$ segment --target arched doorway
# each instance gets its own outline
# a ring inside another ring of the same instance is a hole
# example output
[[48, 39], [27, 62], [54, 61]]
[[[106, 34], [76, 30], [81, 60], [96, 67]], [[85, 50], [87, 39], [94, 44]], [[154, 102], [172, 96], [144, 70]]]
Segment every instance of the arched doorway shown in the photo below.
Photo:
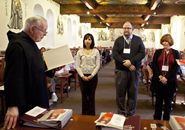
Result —
[[46, 18], [48, 23], [48, 28], [47, 32], [48, 30], [47, 39], [47, 47], [52, 48], [54, 47], [54, 20], [53, 11], [52, 13], [51, 9], [49, 9], [46, 14]]
[[[36, 4], [34, 7], [34, 15], [36, 15], [44, 17], [44, 12], [42, 6], [40, 4]], [[45, 38], [44, 38], [37, 44], [39, 48], [44, 47], [45, 47], [45, 43], [44, 45]]]
[[72, 30], [72, 26], [71, 19], [69, 17], [67, 20], [67, 42], [69, 47], [71, 48], [72, 46], [72, 34], [71, 36]]

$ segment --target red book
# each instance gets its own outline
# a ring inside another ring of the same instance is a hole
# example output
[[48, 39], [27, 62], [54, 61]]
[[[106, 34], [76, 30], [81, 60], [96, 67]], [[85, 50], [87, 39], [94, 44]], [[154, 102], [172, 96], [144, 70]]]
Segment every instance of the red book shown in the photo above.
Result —
[[132, 116], [126, 117], [126, 119], [124, 125], [124, 130], [140, 130], [141, 119], [140, 115], [135, 115], [137, 116]]
[[185, 65], [185, 61], [177, 59], [176, 60], [179, 65]]

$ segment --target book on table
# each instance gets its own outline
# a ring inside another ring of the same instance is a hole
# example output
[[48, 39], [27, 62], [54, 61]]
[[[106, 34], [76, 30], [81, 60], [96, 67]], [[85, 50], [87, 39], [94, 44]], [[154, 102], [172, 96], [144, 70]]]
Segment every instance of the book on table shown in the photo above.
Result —
[[[141, 119], [140, 115], [135, 115], [137, 116], [131, 116], [125, 117], [125, 120], [123, 124], [122, 128], [114, 127], [110, 125], [107, 126], [97, 123], [96, 126], [97, 127], [102, 130], [121, 130], [119, 129], [126, 130], [140, 130]], [[101, 117], [106, 113], [102, 112], [104, 113], [101, 113], [100, 117]]]
[[51, 128], [62, 129], [68, 121], [72, 116], [72, 109], [59, 109], [53, 110], [46, 108], [44, 108], [37, 106], [35, 107], [20, 117], [20, 124], [23, 125], [33, 127], [47, 128]]
[[119, 129], [123, 129], [123, 125], [125, 121], [126, 117], [125, 119], [125, 116], [121, 115], [108, 112], [106, 113], [107, 112], [103, 112], [99, 115], [101, 116], [95, 121], [97, 127], [98, 126], [102, 126], [103, 129], [103, 126], [106, 127], [114, 128]]
[[50, 50], [43, 53], [44, 59], [45, 62], [47, 67], [47, 71], [50, 70], [66, 65], [73, 63], [74, 63], [74, 59], [70, 51], [70, 47], [69, 49], [68, 45], [63, 45], [63, 46], [53, 49]]
[[183, 116], [179, 116], [171, 115], [170, 118], [169, 123], [172, 129], [175, 130], [185, 130], [185, 117]]

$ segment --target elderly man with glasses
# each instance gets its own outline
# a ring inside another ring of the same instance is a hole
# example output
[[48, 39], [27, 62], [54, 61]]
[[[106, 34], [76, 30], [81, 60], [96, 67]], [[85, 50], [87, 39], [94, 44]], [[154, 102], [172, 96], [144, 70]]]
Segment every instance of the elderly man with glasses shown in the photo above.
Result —
[[41, 41], [47, 33], [46, 31], [48, 27], [46, 19], [42, 17], [38, 16], [34, 16], [27, 19], [25, 25], [25, 27], [23, 31], [17, 34], [10, 31], [7, 33], [9, 41], [8, 48], [7, 46], [5, 57], [6, 63], [4, 79], [5, 92], [7, 111], [6, 116], [5, 114], [4, 128], [10, 129], [15, 127], [19, 116], [20, 116], [29, 110], [36, 106], [39, 106], [49, 108], [49, 102], [47, 90], [46, 79], [46, 75], [52, 78], [56, 71], [47, 71], [45, 74], [46, 67], [39, 49], [36, 43]]

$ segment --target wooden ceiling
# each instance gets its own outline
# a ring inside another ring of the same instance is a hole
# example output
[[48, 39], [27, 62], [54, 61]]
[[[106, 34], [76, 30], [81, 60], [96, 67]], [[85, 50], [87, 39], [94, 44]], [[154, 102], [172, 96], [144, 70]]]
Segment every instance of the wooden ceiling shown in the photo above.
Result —
[[[174, 15], [185, 15], [185, 0], [52, 0], [60, 4], [60, 14], [62, 15], [71, 14], [75, 14], [80, 16], [80, 23], [91, 23], [91, 27], [94, 28], [103, 28], [107, 27], [112, 28], [122, 28], [124, 21], [130, 21], [134, 24], [134, 28], [140, 28], [144, 27], [146, 29], [161, 29], [161, 24], [170, 24], [170, 17]], [[89, 14], [86, 13], [89, 12]]]

